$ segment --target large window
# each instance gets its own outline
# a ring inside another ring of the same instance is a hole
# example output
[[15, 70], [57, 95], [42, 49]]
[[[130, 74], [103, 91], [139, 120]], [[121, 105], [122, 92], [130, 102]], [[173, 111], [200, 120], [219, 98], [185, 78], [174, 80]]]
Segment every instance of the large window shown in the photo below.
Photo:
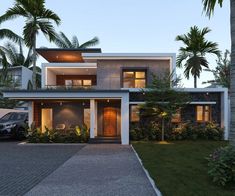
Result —
[[90, 108], [84, 108], [84, 123], [87, 127], [89, 130], [90, 126]]
[[81, 79], [77, 79], [75, 80], [65, 80], [65, 85], [68, 86], [91, 86], [92, 84], [92, 80], [90, 79], [83, 79], [85, 80]]
[[131, 122], [139, 122], [140, 118], [139, 111], [139, 106], [137, 105], [131, 105], [131, 113], [130, 111], [131, 117], [130, 115], [131, 119]]
[[174, 123], [180, 123], [181, 121], [181, 111], [182, 110], [178, 109], [175, 114], [172, 115], [172, 117], [171, 122]]
[[146, 71], [144, 70], [129, 71], [125, 70], [124, 72], [123, 70], [123, 87], [126, 88], [145, 88], [146, 86]]
[[200, 105], [196, 106], [196, 121], [201, 122], [206, 122], [211, 121], [211, 107], [208, 105]]

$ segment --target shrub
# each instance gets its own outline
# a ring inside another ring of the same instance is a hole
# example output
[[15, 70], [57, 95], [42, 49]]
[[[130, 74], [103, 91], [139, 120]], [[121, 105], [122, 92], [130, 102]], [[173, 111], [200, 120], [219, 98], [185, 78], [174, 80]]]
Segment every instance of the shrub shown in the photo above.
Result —
[[218, 149], [216, 149], [208, 158], [207, 156], [208, 164], [208, 173], [210, 177], [212, 177], [213, 182], [221, 186], [224, 186], [230, 184], [235, 184], [235, 148], [231, 146], [226, 146], [228, 147], [222, 147]]
[[79, 142], [84, 143], [82, 142], [87, 142], [89, 138], [89, 129], [84, 125], [80, 127], [78, 125], [75, 129], [65, 130], [67, 131], [55, 130], [51, 130], [47, 128], [46, 128], [45, 132], [42, 132], [40, 128], [36, 128], [32, 126], [31, 127], [28, 132], [28, 136], [27, 138], [29, 142], [34, 143], [72, 143]]
[[145, 139], [144, 138], [143, 131], [144, 130], [137, 126], [132, 126], [130, 130], [130, 139], [136, 141]]
[[160, 128], [158, 124], [154, 122], [150, 122], [149, 124], [145, 126], [141, 126], [135, 125], [131, 127], [130, 132], [130, 139], [135, 141], [142, 140], [159, 140], [161, 137], [161, 132]]
[[[171, 126], [167, 126], [167, 128], [165, 132], [165, 139], [168, 140], [199, 140], [197, 139], [204, 140], [221, 140], [223, 139], [224, 131], [219, 125], [212, 122], [196, 124], [198, 123], [196, 123], [186, 122], [188, 123], [184, 123], [179, 127], [175, 128]], [[153, 121], [151, 122], [147, 122], [149, 123], [144, 125], [140, 125], [136, 124], [136, 125], [131, 127], [130, 132], [130, 139], [133, 140], [161, 140], [161, 126], [160, 124]]]

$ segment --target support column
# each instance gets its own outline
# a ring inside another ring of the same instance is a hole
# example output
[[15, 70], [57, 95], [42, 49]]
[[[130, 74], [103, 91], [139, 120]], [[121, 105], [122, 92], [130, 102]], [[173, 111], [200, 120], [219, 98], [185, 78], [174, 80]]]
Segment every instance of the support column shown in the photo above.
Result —
[[94, 138], [96, 134], [95, 135], [96, 131], [96, 108], [95, 110], [96, 106], [95, 101], [96, 100], [92, 99], [90, 101], [90, 138]]
[[95, 121], [94, 134], [95, 138], [98, 134], [97, 127], [97, 114], [98, 116], [97, 110], [98, 112], [97, 105], [97, 101], [95, 101], [95, 113], [94, 111], [95, 115]]
[[129, 143], [129, 94], [127, 94], [123, 96], [121, 100], [121, 143], [124, 145], [128, 145]]
[[221, 127], [224, 128], [224, 139], [227, 140], [228, 140], [229, 134], [229, 129], [230, 127], [229, 128], [230, 123], [229, 116], [228, 116], [230, 113], [229, 109], [230, 107], [229, 108], [230, 103], [228, 97], [228, 91], [227, 89], [222, 93], [221, 94]]
[[34, 103], [35, 102], [32, 101], [28, 102], [28, 125], [30, 128], [34, 120]]

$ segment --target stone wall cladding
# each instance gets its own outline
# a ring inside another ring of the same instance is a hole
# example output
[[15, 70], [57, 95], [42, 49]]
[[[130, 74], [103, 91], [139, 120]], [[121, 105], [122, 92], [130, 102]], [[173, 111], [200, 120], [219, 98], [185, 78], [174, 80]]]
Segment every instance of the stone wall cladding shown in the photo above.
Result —
[[[216, 102], [216, 104], [209, 104], [211, 107], [212, 115], [211, 113], [212, 121], [217, 123], [220, 124], [221, 122], [221, 93], [217, 92], [209, 93], [206, 92], [206, 90], [205, 88], [205, 92], [200, 93], [196, 92], [189, 93], [189, 95], [192, 103], [193, 102]], [[196, 105], [201, 105], [199, 104], [190, 104], [181, 110], [181, 118], [182, 122], [185, 122], [189, 121], [194, 122], [196, 121]], [[144, 96], [142, 92], [131, 92], [130, 95], [130, 102], [140, 102], [144, 101]]]
[[118, 89], [122, 88], [121, 81], [121, 79], [122, 69], [135, 68], [140, 68], [147, 69], [148, 72], [147, 77], [147, 81], [151, 82], [152, 78], [150, 73], [159, 74], [157, 75], [163, 74], [168, 71], [170, 71], [170, 61], [168, 60], [98, 60], [97, 65], [97, 88], [102, 89]]

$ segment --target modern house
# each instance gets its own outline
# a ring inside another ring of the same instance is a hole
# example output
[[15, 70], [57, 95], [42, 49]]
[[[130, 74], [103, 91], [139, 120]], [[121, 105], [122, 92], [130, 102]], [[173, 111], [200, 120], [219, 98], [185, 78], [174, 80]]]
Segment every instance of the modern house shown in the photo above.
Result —
[[29, 69], [23, 66], [16, 66], [14, 67], [10, 67], [8, 68], [8, 72], [7, 74], [12, 77], [12, 78], [17, 85], [16, 88], [19, 89], [27, 89], [28, 85], [28, 84], [31, 80], [32, 83], [32, 78], [33, 72]]
[[[3, 96], [13, 99], [27, 101], [29, 105], [29, 125], [33, 122], [44, 131], [45, 127], [52, 128], [59, 127], [63, 129], [69, 128], [85, 123], [90, 129], [90, 138], [101, 137], [120, 137], [121, 144], [129, 144], [129, 127], [131, 123], [139, 121], [139, 116], [138, 105], [144, 103], [144, 94], [142, 90], [152, 82], [152, 73], [157, 74], [162, 74], [168, 71], [172, 72], [175, 67], [176, 54], [172, 53], [102, 53], [100, 49], [51, 49], [43, 48], [36, 51], [49, 62], [42, 64], [42, 88], [37, 90], [23, 90], [5, 91]], [[228, 93], [226, 88], [198, 88], [196, 89], [177, 89], [189, 92], [191, 94], [192, 100], [185, 109], [175, 117], [174, 122], [179, 123], [189, 120], [199, 122], [213, 121], [221, 125], [225, 130], [225, 140], [228, 136]]]

